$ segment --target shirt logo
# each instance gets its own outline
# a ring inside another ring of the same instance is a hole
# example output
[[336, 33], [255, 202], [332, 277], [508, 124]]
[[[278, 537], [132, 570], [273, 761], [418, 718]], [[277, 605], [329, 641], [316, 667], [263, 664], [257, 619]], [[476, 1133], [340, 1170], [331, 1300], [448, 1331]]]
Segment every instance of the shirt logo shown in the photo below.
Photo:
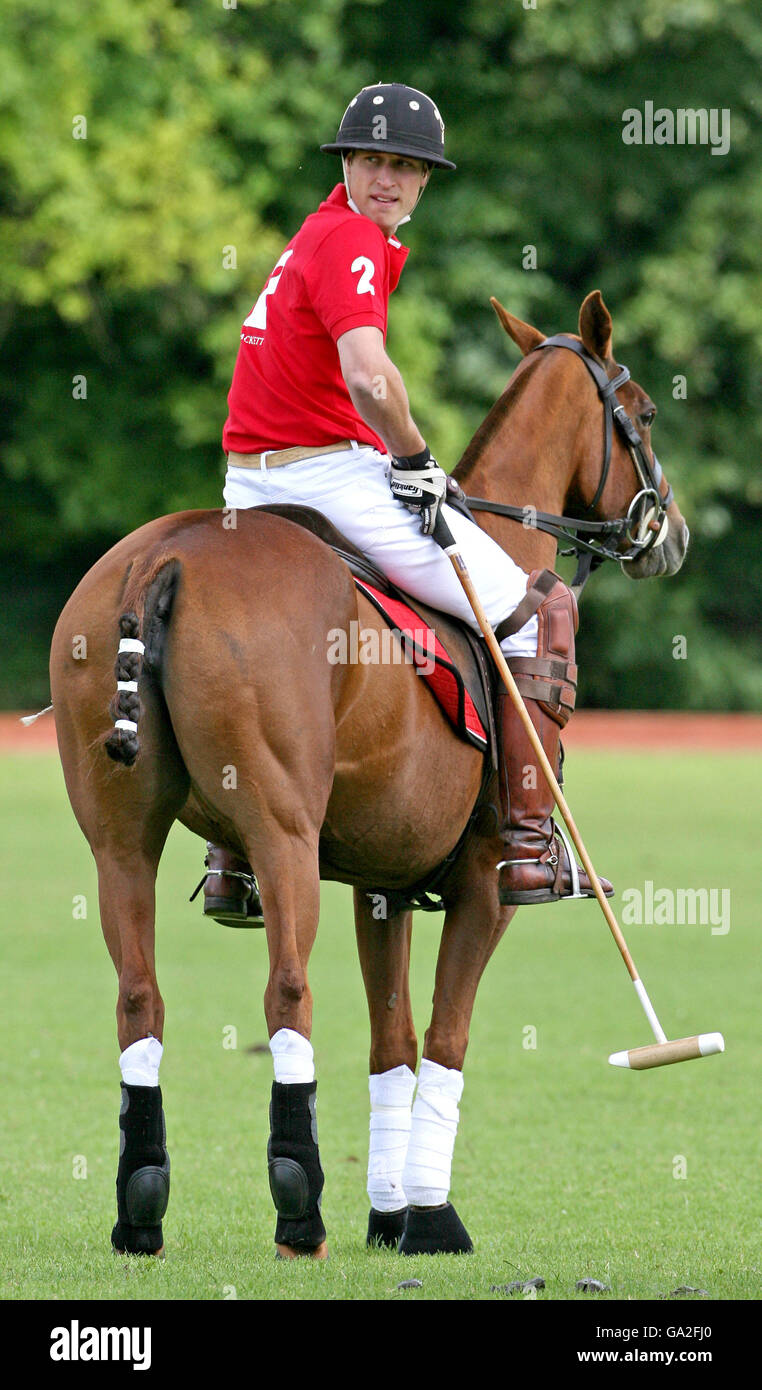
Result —
[[[285, 265], [293, 253], [293, 249], [288, 249], [280, 258], [276, 264], [264, 288], [250, 314], [244, 322], [244, 327], [254, 327], [262, 330], [266, 330], [267, 306], [267, 300], [277, 289]], [[277, 270], [281, 272], [276, 275]]]

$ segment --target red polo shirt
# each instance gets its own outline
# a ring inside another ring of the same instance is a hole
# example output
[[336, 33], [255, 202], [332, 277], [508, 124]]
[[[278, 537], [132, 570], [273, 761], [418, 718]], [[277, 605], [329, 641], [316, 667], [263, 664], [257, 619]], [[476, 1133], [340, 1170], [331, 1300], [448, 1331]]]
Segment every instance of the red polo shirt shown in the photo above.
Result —
[[388, 238], [370, 219], [348, 207], [346, 188], [339, 183], [317, 211], [307, 218], [278, 261], [241, 330], [241, 340], [228, 401], [229, 413], [223, 434], [224, 452], [254, 453], [296, 445], [317, 446], [350, 438], [387, 452], [384, 443], [356, 412], [341, 372], [336, 340], [348, 330], [362, 326], [377, 326], [386, 339], [388, 298], [398, 283], [408, 251], [394, 236]]

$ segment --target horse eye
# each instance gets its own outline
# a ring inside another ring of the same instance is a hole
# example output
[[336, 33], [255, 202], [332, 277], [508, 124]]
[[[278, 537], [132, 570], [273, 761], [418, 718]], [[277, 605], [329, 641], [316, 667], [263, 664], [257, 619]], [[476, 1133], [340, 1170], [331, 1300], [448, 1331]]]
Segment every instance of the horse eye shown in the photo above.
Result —
[[639, 419], [644, 427], [650, 427], [657, 413], [656, 408], [655, 407], [651, 407], [639, 415]]

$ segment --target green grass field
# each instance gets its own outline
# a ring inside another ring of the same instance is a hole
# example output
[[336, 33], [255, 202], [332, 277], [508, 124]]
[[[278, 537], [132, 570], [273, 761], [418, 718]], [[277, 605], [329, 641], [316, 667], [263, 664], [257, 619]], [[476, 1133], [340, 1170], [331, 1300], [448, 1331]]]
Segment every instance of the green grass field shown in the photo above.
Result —
[[[176, 826], [159, 871], [157, 942], [158, 974], [167, 1009], [162, 1081], [172, 1172], [164, 1264], [117, 1257], [110, 1250], [118, 1144], [119, 1079], [114, 1016], [117, 981], [100, 933], [94, 865], [68, 805], [58, 761], [50, 754], [0, 759], [3, 858], [2, 1135], [0, 1294], [5, 1300], [500, 1299], [490, 1287], [541, 1274], [546, 1284], [539, 1300], [583, 1299], [574, 1282], [592, 1276], [611, 1287], [601, 1300], [658, 1299], [683, 1285], [707, 1291], [713, 1300], [756, 1300], [762, 1283], [758, 1194], [760, 1061], [757, 843], [752, 817], [762, 759], [737, 755], [615, 756], [578, 752], [568, 759], [566, 793], [595, 864], [617, 884], [616, 912], [627, 887], [730, 889], [730, 929], [723, 935], [702, 924], [623, 926], [630, 948], [669, 1036], [724, 1031], [726, 1055], [643, 1073], [614, 1070], [607, 1053], [651, 1041], [650, 1031], [603, 917], [594, 902], [521, 910], [483, 980], [472, 1026], [451, 1196], [475, 1243], [473, 1257], [411, 1257], [365, 1249], [368, 1026], [352, 928], [349, 890], [324, 884], [321, 925], [311, 964], [321, 1155], [326, 1177], [323, 1205], [331, 1256], [328, 1264], [275, 1263], [265, 1157], [272, 1072], [262, 1006], [267, 964], [264, 934], [231, 931], [203, 921], [199, 903], [186, 901], [202, 870], [202, 844]], [[418, 914], [414, 930], [413, 989], [419, 1038], [427, 1025], [441, 917]], [[412, 1277], [424, 1287], [402, 1292], [397, 1285]]]

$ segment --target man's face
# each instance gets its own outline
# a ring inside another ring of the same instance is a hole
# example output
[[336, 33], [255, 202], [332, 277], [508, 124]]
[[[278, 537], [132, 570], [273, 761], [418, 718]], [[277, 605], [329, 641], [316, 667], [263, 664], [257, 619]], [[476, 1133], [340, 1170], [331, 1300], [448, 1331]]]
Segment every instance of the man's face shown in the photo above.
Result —
[[388, 236], [393, 233], [404, 217], [411, 213], [416, 204], [421, 190], [428, 180], [430, 171], [421, 160], [401, 155], [359, 150], [349, 152], [346, 157], [346, 169], [350, 195], [362, 214], [368, 217]]

